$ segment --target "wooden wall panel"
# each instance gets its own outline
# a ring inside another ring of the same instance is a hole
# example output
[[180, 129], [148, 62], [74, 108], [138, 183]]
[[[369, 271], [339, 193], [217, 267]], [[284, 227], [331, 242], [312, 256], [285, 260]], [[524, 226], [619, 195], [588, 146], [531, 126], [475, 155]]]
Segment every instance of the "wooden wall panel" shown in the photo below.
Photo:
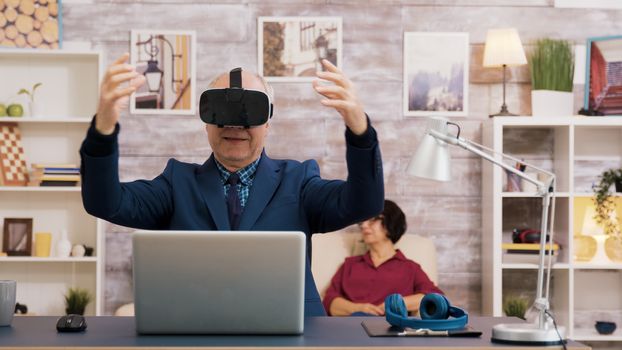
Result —
[[[358, 94], [378, 132], [384, 161], [384, 173], [387, 198], [394, 199], [407, 213], [410, 232], [433, 238], [438, 249], [440, 285], [455, 304], [465, 307], [473, 314], [481, 313], [481, 161], [465, 151], [454, 147], [451, 152], [455, 165], [453, 182], [440, 183], [408, 177], [404, 172], [425, 130], [425, 121], [418, 118], [405, 118], [402, 113], [403, 37], [404, 31], [466, 31], [470, 34], [471, 54], [470, 58], [469, 117], [453, 119], [462, 125], [462, 136], [481, 143], [481, 122], [501, 107], [501, 69], [481, 68], [486, 30], [497, 27], [516, 27], [527, 50], [536, 39], [547, 36], [566, 39], [582, 45], [587, 37], [622, 33], [622, 10], [553, 9], [553, 0], [378, 0], [365, 2], [354, 0], [223, 0], [197, 3], [191, 0], [95, 0], [64, 3], [64, 40], [90, 41], [93, 47], [104, 51], [104, 62], [110, 62], [129, 49], [129, 30], [134, 29], [172, 29], [197, 31], [197, 87], [200, 94], [216, 75], [237, 66], [257, 71], [257, 16], [342, 16], [344, 32], [343, 70], [356, 85]], [[346, 179], [343, 124], [338, 114], [320, 105], [320, 98], [308, 84], [280, 83], [274, 85], [276, 95], [275, 114], [267, 141], [267, 152], [271, 157], [302, 160], [312, 158], [318, 160], [323, 177]], [[201, 164], [211, 153], [203, 126], [196, 116], [148, 116], [123, 114], [120, 141], [120, 176], [124, 181], [157, 176], [171, 157]], [[105, 311], [110, 314], [121, 304], [131, 301], [130, 228], [107, 224], [106, 229], [106, 286]], [[508, 70], [507, 102], [512, 112], [530, 114], [530, 79], [527, 67], [516, 67]], [[550, 147], [531, 149], [527, 143], [517, 145], [516, 154], [529, 154], [537, 163], [550, 167]], [[582, 87], [577, 85], [575, 95], [576, 110], [582, 103]], [[515, 139], [545, 136], [536, 133], [529, 135], [516, 134]], [[581, 168], [601, 168], [604, 164], [580, 164]], [[585, 187], [590, 183], [579, 174], [576, 181]]]

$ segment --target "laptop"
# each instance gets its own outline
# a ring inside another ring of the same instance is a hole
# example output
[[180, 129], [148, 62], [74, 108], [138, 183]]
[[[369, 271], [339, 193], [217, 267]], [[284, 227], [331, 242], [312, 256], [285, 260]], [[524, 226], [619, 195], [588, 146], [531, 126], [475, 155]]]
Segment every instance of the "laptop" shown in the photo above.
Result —
[[304, 314], [305, 240], [303, 232], [187, 231], [139, 231], [133, 234], [133, 265], [136, 330], [142, 334], [302, 334]]

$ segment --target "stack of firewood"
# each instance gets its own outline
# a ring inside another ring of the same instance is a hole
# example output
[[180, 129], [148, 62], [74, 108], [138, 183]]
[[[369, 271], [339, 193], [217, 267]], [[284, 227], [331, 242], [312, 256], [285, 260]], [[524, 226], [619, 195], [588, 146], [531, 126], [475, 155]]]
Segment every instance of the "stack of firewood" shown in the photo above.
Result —
[[59, 44], [59, 25], [58, 21], [59, 7], [57, 0], [0, 0], [0, 46], [13, 47], [52, 48], [58, 48]]

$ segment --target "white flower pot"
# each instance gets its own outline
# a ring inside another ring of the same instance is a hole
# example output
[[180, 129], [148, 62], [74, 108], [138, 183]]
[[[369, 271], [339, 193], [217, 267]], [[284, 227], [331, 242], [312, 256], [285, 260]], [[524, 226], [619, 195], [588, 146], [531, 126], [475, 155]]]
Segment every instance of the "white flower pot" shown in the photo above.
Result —
[[572, 116], [574, 115], [573, 109], [574, 97], [572, 92], [565, 92], [546, 90], [531, 90], [532, 104], [532, 117], [549, 117]]
[[39, 116], [38, 104], [35, 102], [30, 102], [29, 105], [30, 115], [31, 117], [35, 117]]

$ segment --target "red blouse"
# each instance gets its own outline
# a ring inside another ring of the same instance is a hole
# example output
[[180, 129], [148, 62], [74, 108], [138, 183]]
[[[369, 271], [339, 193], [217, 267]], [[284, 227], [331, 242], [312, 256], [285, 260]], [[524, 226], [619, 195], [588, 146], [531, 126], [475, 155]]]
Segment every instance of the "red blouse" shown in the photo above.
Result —
[[371, 303], [377, 305], [381, 304], [388, 295], [396, 293], [406, 296], [414, 294], [443, 293], [429, 278], [420, 265], [404, 256], [398, 249], [395, 255], [376, 268], [373, 263], [369, 252], [361, 256], [348, 257], [333, 277], [323, 300], [323, 305], [330, 316], [330, 305], [336, 297], [341, 297], [355, 303]]

